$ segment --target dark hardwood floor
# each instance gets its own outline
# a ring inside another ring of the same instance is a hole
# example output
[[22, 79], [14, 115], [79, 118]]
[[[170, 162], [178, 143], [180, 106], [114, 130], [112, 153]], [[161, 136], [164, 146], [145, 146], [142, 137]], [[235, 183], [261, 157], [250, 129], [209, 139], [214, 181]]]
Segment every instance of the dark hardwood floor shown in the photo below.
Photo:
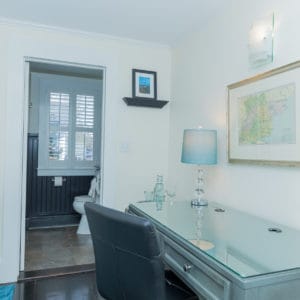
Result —
[[92, 241], [90, 235], [78, 235], [76, 232], [78, 227], [70, 227], [48, 228], [29, 230], [26, 233], [25, 265], [25, 271], [40, 270], [62, 267], [75, 266], [94, 263], [94, 257]]
[[14, 300], [104, 300], [100, 295], [99, 297], [96, 286], [95, 272], [86, 272], [88, 273], [73, 274], [40, 279], [28, 280], [21, 282], [17, 283]]
[[60, 228], [48, 228], [31, 230], [27, 231], [26, 236], [25, 265], [25, 271], [20, 272], [19, 281], [16, 286], [13, 300], [105, 300], [99, 296], [96, 287], [94, 257], [92, 242], [90, 235], [76, 235], [77, 227], [62, 227]]

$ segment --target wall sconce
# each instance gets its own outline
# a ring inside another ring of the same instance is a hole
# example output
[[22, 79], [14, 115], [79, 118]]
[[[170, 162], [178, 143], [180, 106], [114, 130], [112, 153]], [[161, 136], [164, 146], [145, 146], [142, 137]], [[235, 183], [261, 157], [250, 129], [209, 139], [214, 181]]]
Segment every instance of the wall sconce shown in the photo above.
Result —
[[273, 62], [273, 44], [274, 22], [274, 13], [262, 19], [258, 20], [253, 23], [251, 28], [249, 32], [248, 44], [249, 50], [249, 62], [251, 67], [257, 67]]

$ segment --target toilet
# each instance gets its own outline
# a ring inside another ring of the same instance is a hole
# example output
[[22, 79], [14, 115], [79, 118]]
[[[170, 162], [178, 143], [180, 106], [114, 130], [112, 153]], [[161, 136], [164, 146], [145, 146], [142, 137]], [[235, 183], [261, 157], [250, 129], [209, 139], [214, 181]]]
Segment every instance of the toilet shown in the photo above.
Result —
[[89, 226], [87, 220], [86, 214], [85, 213], [84, 204], [87, 202], [95, 202], [95, 198], [91, 198], [93, 197], [86, 195], [82, 195], [80, 196], [75, 196], [74, 198], [73, 207], [76, 212], [82, 215], [81, 218], [77, 231], [77, 234], [90, 234]]
[[77, 231], [77, 234], [90, 234], [89, 226], [88, 223], [84, 207], [84, 203], [89, 202], [100, 203], [100, 173], [99, 173], [92, 179], [90, 189], [88, 195], [84, 195], [76, 196], [74, 197], [73, 206], [74, 210], [78, 213], [82, 215], [81, 218]]

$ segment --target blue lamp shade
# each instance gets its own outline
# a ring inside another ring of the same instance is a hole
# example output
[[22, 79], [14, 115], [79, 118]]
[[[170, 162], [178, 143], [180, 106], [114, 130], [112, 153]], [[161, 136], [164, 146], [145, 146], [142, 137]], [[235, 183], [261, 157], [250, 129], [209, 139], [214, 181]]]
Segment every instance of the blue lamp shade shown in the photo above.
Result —
[[201, 165], [209, 165], [217, 163], [217, 134], [216, 130], [200, 129], [185, 129], [184, 132], [182, 150], [181, 162], [185, 163]]

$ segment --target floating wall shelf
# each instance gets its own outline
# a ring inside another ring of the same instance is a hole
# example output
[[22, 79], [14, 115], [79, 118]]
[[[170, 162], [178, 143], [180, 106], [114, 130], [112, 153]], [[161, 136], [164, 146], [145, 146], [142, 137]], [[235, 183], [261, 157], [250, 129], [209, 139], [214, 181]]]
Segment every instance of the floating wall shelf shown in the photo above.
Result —
[[166, 105], [169, 101], [159, 100], [155, 100], [147, 98], [136, 98], [124, 97], [123, 100], [128, 106], [135, 106], [148, 107], [157, 108], [161, 108]]

